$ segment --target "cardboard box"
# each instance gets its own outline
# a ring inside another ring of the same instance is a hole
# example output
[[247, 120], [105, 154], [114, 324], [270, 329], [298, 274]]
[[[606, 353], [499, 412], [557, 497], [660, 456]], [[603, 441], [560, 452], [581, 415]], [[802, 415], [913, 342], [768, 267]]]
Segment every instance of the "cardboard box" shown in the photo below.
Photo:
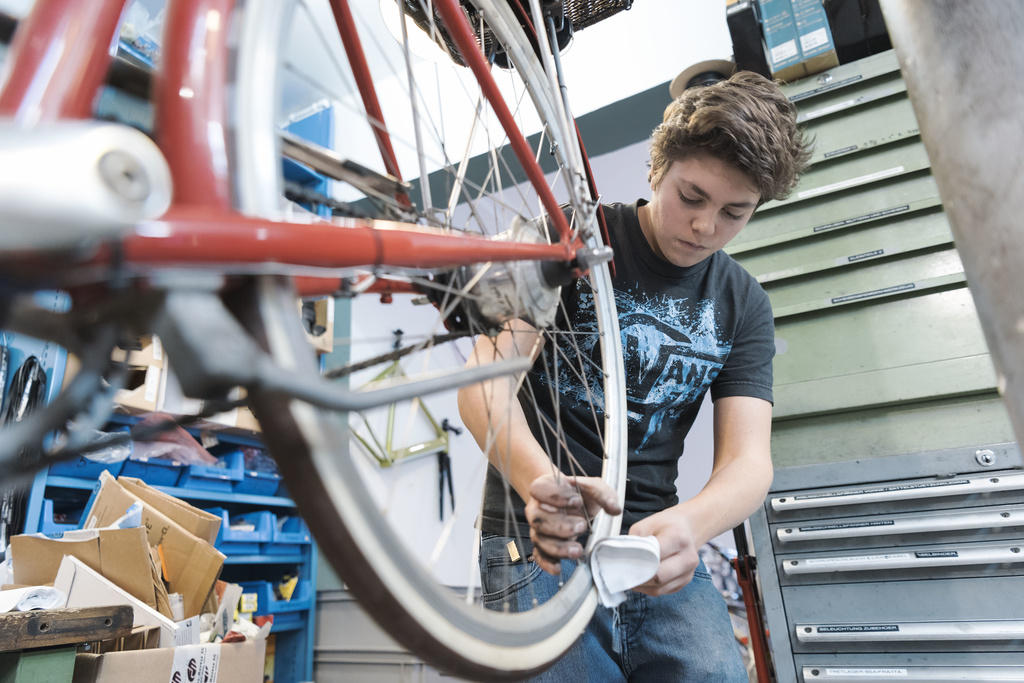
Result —
[[75, 557], [66, 556], [61, 563], [53, 585], [67, 595], [66, 607], [71, 608], [100, 607], [123, 605], [130, 605], [133, 609], [133, 628], [159, 628], [158, 647], [167, 647], [198, 642], [198, 628], [189, 628], [185, 625], [180, 625], [123, 590]]
[[115, 393], [114, 402], [130, 412], [149, 412], [158, 410], [160, 393], [164, 380], [165, 368], [158, 366], [148, 366], [144, 368], [134, 369], [127, 374], [126, 386]]
[[159, 411], [174, 415], [193, 415], [202, 411], [204, 405], [203, 401], [185, 396], [182, 388], [173, 368], [169, 363], [165, 363], [162, 380], [158, 393], [157, 403]]
[[159, 551], [164, 578], [167, 582], [169, 592], [181, 594], [184, 602], [185, 619], [199, 614], [221, 571], [225, 557], [205, 540], [194, 535], [173, 519], [137, 496], [120, 484], [108, 473], [104, 472], [100, 476], [101, 486], [84, 518], [86, 529], [101, 527], [112, 523], [122, 516], [129, 506], [136, 502], [143, 504], [142, 522], [148, 534], [148, 543]]
[[828, 17], [820, 0], [790, 0], [795, 20], [805, 76], [812, 75], [839, 65], [839, 61], [833, 37], [829, 26]]
[[769, 68], [774, 78], [785, 81], [790, 81], [803, 76], [805, 72], [801, 64], [803, 60], [799, 45], [796, 20], [789, 0], [758, 0], [761, 17], [762, 30]]
[[111, 355], [112, 360], [134, 367], [147, 367], [151, 366], [162, 367], [164, 363], [164, 354], [160, 340], [155, 336], [144, 336], [139, 341], [139, 349], [124, 349], [116, 346]]
[[158, 649], [108, 653], [100, 655], [77, 654], [73, 683], [165, 683], [169, 681], [223, 683], [262, 683], [266, 640], [255, 640], [241, 643], [197, 645]]
[[15, 583], [25, 585], [53, 585], [65, 554], [76, 558], [149, 607], [159, 611], [169, 618], [170, 612], [166, 591], [152, 563], [146, 530], [142, 528], [126, 529], [80, 530], [66, 532], [61, 540], [29, 535], [18, 535], [10, 540]]
[[[206, 420], [215, 425], [222, 425], [232, 428], [227, 431], [235, 431], [245, 434], [260, 433], [261, 427], [250, 409], [246, 406], [241, 406], [211, 416]], [[236, 400], [245, 396], [244, 390], [239, 388], [228, 397], [232, 400]]]
[[179, 524], [187, 531], [211, 544], [215, 544], [221, 523], [221, 517], [197, 508], [175, 497], [151, 487], [141, 480], [136, 478], [121, 476], [117, 480], [126, 490], [146, 503], [172, 519]]

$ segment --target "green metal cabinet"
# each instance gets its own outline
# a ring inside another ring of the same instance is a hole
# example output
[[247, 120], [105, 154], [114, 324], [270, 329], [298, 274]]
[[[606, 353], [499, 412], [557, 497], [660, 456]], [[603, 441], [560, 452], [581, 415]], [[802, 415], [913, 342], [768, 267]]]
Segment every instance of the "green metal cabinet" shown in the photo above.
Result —
[[[972, 443], [1013, 441], [1009, 423], [997, 400], [996, 379], [963, 271], [893, 52], [886, 52], [783, 87], [796, 104], [804, 127], [817, 143], [811, 165], [789, 198], [764, 204], [727, 250], [763, 284], [771, 300], [776, 320], [775, 399], [772, 453], [777, 468], [965, 445]], [[825, 438], [829, 449], [812, 447]]]

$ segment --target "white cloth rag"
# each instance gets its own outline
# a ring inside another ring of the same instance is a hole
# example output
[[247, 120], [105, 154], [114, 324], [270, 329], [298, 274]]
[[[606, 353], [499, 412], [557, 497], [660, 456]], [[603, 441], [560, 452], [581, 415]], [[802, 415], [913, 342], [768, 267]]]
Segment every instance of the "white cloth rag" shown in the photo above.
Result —
[[654, 576], [660, 563], [660, 544], [655, 536], [639, 536], [619, 535], [602, 538], [594, 544], [590, 556], [590, 567], [601, 602], [606, 607], [615, 607], [625, 601], [629, 590], [645, 582]]

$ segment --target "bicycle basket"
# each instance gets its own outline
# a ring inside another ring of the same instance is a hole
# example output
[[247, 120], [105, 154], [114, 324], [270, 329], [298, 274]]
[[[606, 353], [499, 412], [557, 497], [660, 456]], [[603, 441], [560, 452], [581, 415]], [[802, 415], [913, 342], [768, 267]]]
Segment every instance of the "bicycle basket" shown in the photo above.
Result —
[[[558, 45], [560, 50], [565, 48], [573, 32], [596, 23], [632, 6], [633, 0], [563, 0], [560, 4], [551, 0], [541, 0], [546, 12], [552, 10], [556, 20]], [[464, 66], [464, 62], [457, 48], [435, 12], [433, 20], [427, 15], [425, 3], [420, 0], [400, 0], [405, 13], [422, 30], [430, 36], [456, 62]], [[490, 30], [484, 21], [482, 40], [478, 31], [476, 37], [478, 44], [482, 43], [483, 52], [501, 68], [508, 68], [508, 60], [502, 47], [496, 44]], [[524, 27], [530, 25], [527, 0], [506, 0]], [[471, 3], [462, 0], [461, 4], [467, 13], [471, 26], [478, 27], [479, 18]], [[532, 37], [532, 31], [527, 30], [527, 35]]]
[[563, 8], [565, 15], [571, 24], [575, 32], [606, 19], [620, 11], [630, 9], [634, 0], [563, 0]]

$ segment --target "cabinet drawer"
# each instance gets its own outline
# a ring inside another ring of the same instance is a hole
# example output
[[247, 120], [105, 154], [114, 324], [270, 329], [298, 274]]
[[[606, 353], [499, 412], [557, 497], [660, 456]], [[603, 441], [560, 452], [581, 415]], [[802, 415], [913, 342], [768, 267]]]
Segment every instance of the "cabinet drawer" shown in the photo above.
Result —
[[1024, 573], [1024, 538], [1018, 537], [995, 543], [967, 543], [878, 548], [867, 552], [856, 550], [781, 555], [777, 557], [780, 584], [830, 583], [866, 581], [896, 581], [916, 579], [1015, 575]]
[[[868, 105], [845, 110], [845, 115], [822, 118], [812, 117], [804, 128], [815, 140], [814, 152], [810, 162], [814, 164], [918, 135], [918, 126], [910, 101], [904, 96], [876, 100]], [[901, 83], [890, 84], [890, 90], [901, 95]]]
[[789, 639], [793, 653], [893, 652], [1016, 652], [1024, 650], [1024, 576], [991, 577], [891, 582], [875, 582], [783, 587], [782, 593]]
[[945, 578], [929, 580], [889, 582], [885, 581], [789, 586], [782, 587], [781, 592], [790, 634], [795, 646], [799, 641], [794, 634], [798, 625], [883, 624], [911, 622], [972, 622], [1018, 620], [1024, 618], [1024, 576], [985, 576], [959, 579]]
[[1024, 503], [1024, 473], [1012, 470], [980, 474], [976, 473], [942, 478], [927, 478], [900, 480], [870, 484], [775, 493], [769, 497], [766, 507], [770, 522], [825, 519], [869, 513], [882, 514], [955, 508], [962, 508], [968, 505], [986, 505]]
[[773, 545], [779, 553], [797, 550], [835, 550], [889, 546], [900, 547], [911, 544], [975, 541], [993, 541], [999, 538], [1020, 536], [1024, 525], [1024, 505], [1003, 505], [953, 509], [946, 511], [872, 515], [815, 521], [770, 525]]
[[841, 664], [832, 666], [804, 666], [801, 670], [802, 682], [807, 683], [865, 683], [901, 681], [926, 681], [930, 683], [983, 683], [989, 681], [1011, 682], [1024, 682], [1024, 665], [999, 666], [982, 664], [955, 666], [845, 666]]
[[825, 233], [847, 230], [859, 225], [909, 214], [919, 210], [930, 209], [941, 205], [935, 180], [928, 173], [910, 173], [890, 179], [886, 183], [813, 198], [770, 211], [758, 210], [748, 225], [729, 245], [726, 252], [736, 255], [757, 249], [821, 235]]

